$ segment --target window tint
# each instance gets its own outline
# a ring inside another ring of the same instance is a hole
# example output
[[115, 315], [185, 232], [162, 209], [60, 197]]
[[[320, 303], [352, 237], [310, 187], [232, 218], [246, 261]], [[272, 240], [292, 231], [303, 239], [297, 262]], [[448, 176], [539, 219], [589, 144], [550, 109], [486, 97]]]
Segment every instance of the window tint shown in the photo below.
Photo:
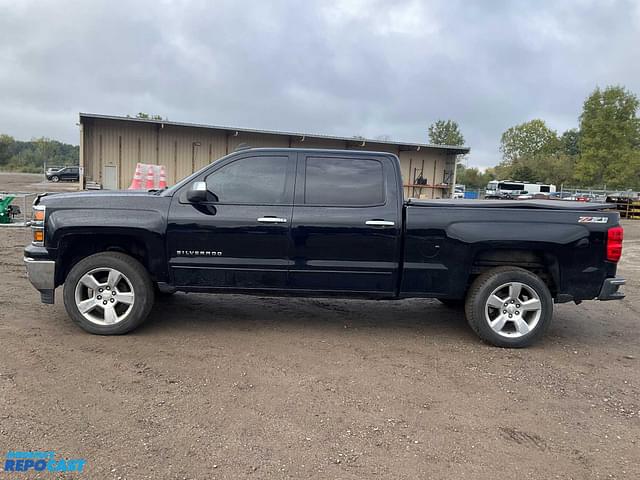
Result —
[[305, 203], [310, 204], [356, 206], [374, 205], [384, 203], [384, 180], [382, 163], [376, 160], [362, 159], [330, 158], [321, 158], [307, 157], [306, 162]]
[[233, 162], [210, 174], [206, 179], [207, 187], [209, 191], [217, 196], [220, 203], [263, 204], [275, 204], [292, 203], [292, 192], [288, 188], [288, 164], [289, 160], [287, 156], [274, 156], [270, 157], [259, 156], [244, 158]]
[[540, 188], [540, 192], [550, 192], [550, 186], [541, 186]]
[[500, 185], [499, 183], [499, 188], [503, 190], [523, 190], [525, 185], [521, 184], [505, 183], [501, 183]]

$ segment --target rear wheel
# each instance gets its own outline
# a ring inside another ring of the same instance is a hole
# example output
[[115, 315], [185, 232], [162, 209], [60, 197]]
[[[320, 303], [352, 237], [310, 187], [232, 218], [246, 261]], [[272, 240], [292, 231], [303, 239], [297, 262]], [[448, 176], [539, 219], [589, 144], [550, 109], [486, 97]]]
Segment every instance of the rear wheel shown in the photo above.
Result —
[[516, 267], [499, 267], [484, 273], [475, 280], [469, 290], [465, 304], [465, 311], [468, 323], [481, 339], [496, 346], [517, 348], [527, 346], [540, 339], [550, 325], [553, 311], [553, 299], [546, 284], [536, 275], [524, 269]]
[[149, 316], [154, 300], [153, 284], [145, 268], [134, 258], [118, 252], [104, 252], [87, 257], [76, 264], [67, 276], [64, 287], [64, 301], [66, 310], [73, 321], [86, 331], [96, 334], [107, 335], [124, 334], [138, 327]]

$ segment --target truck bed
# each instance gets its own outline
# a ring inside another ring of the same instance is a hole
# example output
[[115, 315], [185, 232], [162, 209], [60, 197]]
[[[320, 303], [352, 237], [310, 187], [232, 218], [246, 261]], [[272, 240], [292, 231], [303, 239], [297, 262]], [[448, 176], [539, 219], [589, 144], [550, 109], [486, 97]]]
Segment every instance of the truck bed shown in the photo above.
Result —
[[460, 199], [438, 199], [428, 200], [411, 198], [406, 201], [406, 205], [416, 206], [433, 207], [496, 208], [510, 208], [561, 210], [584, 211], [593, 211], [611, 209], [616, 209], [614, 204], [567, 201], [563, 200], [482, 200]]

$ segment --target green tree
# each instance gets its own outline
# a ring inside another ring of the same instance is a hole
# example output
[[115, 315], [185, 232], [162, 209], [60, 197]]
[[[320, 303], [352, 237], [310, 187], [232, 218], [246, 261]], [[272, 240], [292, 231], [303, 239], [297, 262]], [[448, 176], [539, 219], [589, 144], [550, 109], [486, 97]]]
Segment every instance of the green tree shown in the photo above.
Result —
[[580, 119], [580, 155], [576, 167], [576, 179], [585, 184], [599, 186], [605, 184], [609, 187], [620, 188], [640, 188], [640, 122], [637, 116], [640, 103], [636, 95], [621, 86], [609, 86], [604, 89], [596, 88], [585, 101]]
[[580, 132], [576, 129], [571, 129], [564, 132], [560, 137], [560, 148], [564, 154], [572, 156], [576, 156], [580, 154]]
[[519, 160], [531, 158], [538, 155], [556, 152], [559, 147], [559, 140], [556, 132], [547, 127], [546, 123], [538, 118], [507, 129], [502, 135], [501, 138], [500, 150], [503, 155], [503, 161], [506, 165], [510, 165]]
[[145, 112], [140, 112], [136, 114], [135, 118], [144, 119], [159, 120], [163, 120], [163, 118], [161, 115], [153, 114], [149, 114]]
[[482, 172], [476, 167], [466, 167], [462, 164], [458, 164], [457, 168], [456, 183], [464, 185], [469, 189], [485, 188], [489, 181], [496, 179], [492, 169], [488, 169]]
[[465, 141], [457, 123], [452, 120], [439, 120], [428, 127], [429, 140], [431, 144], [438, 145], [450, 145], [457, 146], [464, 145]]
[[516, 162], [512, 167], [511, 173], [511, 177], [515, 180], [526, 182], [535, 182], [539, 181], [539, 174], [535, 171], [530, 162]]
[[18, 171], [38, 173], [43, 171], [43, 167], [45, 163], [50, 166], [78, 165], [79, 160], [79, 147], [44, 138], [33, 139], [30, 141], [19, 141], [7, 135], [0, 135], [0, 170]]

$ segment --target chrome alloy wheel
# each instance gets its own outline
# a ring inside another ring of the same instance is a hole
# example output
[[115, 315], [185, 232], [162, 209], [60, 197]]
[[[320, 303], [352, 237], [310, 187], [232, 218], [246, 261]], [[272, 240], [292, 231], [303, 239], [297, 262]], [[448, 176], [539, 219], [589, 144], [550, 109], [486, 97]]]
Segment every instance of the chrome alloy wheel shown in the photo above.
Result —
[[93, 269], [82, 276], [75, 288], [75, 302], [79, 312], [89, 321], [95, 324], [104, 326], [117, 324], [126, 319], [133, 307], [135, 299], [135, 294], [131, 282], [121, 271], [106, 267]]
[[514, 338], [522, 337], [535, 329], [542, 315], [542, 305], [538, 293], [528, 285], [518, 282], [508, 282], [495, 289], [488, 298], [485, 305], [485, 318], [492, 330], [503, 337]]

